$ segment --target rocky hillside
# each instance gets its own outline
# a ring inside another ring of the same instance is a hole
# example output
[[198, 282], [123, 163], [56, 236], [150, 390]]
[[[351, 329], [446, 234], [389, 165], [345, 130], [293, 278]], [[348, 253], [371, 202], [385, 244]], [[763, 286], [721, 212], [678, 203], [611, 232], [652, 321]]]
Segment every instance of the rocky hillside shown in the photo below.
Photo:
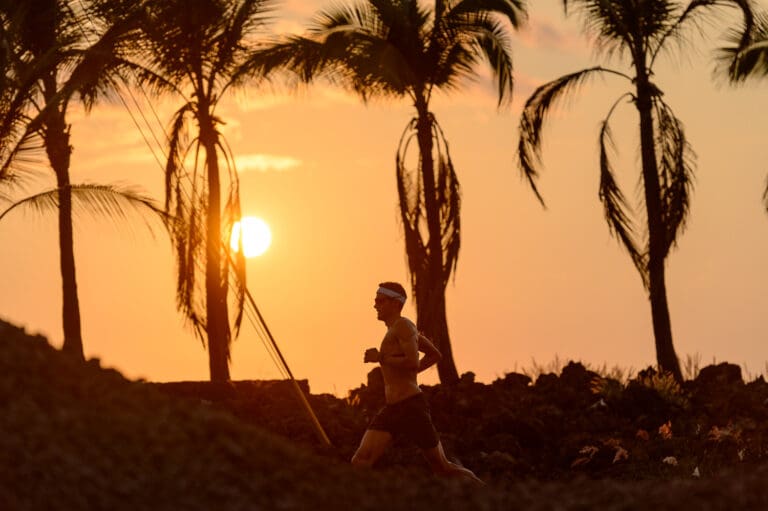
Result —
[[704, 380], [680, 392], [663, 393], [664, 383], [639, 383], [637, 388], [599, 381], [577, 365], [531, 384], [519, 375], [511, 375], [490, 385], [475, 384], [468, 375], [455, 389], [426, 388], [448, 451], [489, 481], [485, 488], [430, 477], [417, 454], [409, 446], [392, 450], [375, 471], [356, 471], [346, 464], [380, 395], [375, 376], [344, 401], [323, 394], [309, 397], [335, 447], [321, 447], [289, 388], [283, 383], [238, 382], [220, 388], [203, 383], [154, 384], [130, 381], [114, 370], [100, 368], [98, 361], [72, 362], [43, 339], [0, 321], [0, 510], [154, 509], [194, 510], [277, 509], [515, 509], [679, 509], [682, 504], [698, 509], [768, 508], [765, 455], [764, 382], [746, 384], [733, 379], [712, 385], [731, 390], [706, 394]]
[[[695, 380], [680, 385], [648, 368], [628, 383], [603, 378], [572, 361], [558, 374], [543, 374], [534, 383], [526, 375], [511, 373], [489, 385], [474, 382], [471, 374], [465, 374], [456, 387], [422, 386], [431, 403], [433, 417], [448, 453], [489, 481], [500, 484], [524, 479], [563, 480], [579, 477], [631, 480], [709, 477], [735, 470], [749, 470], [766, 462], [768, 455], [768, 386], [762, 377], [749, 383], [742, 382], [740, 367], [728, 363], [703, 368]], [[310, 401], [335, 447], [323, 449], [291, 386], [286, 382], [238, 382], [218, 387], [206, 382], [181, 382], [156, 385], [168, 394], [210, 404], [233, 413], [244, 422], [260, 426], [329, 457], [348, 461], [359, 441], [369, 418], [383, 403], [383, 386], [377, 369], [370, 373], [368, 383], [352, 391], [346, 400], [327, 395], [310, 395]], [[405, 445], [388, 453], [379, 465], [383, 467], [425, 465], [416, 449]], [[304, 393], [310, 389], [304, 380]]]

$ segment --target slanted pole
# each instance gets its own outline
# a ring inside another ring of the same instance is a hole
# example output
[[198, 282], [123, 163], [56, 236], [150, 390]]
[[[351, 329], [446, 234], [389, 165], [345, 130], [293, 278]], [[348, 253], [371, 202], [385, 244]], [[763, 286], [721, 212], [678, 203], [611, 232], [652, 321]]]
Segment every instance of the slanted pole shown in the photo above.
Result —
[[329, 447], [332, 445], [322, 426], [319, 421], [306, 397], [294, 377], [289, 367], [256, 304], [249, 290], [246, 287], [245, 293], [248, 300], [255, 312], [267, 335], [272, 346], [275, 350], [283, 366], [287, 372], [294, 388], [303, 406], [308, 414], [313, 425], [318, 439], [325, 445]]

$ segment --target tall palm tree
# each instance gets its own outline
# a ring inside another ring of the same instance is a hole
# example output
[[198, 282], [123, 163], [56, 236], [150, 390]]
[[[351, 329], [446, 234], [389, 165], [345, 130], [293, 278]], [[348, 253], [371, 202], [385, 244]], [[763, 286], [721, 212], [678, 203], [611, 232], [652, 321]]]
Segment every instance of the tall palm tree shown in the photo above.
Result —
[[[681, 122], [663, 98], [662, 92], [652, 80], [654, 66], [659, 55], [682, 41], [687, 28], [691, 28], [714, 7], [722, 5], [708, 0], [694, 0], [686, 5], [669, 0], [563, 0], [564, 9], [573, 7], [583, 15], [586, 30], [594, 34], [598, 49], [605, 54], [628, 58], [630, 69], [629, 73], [599, 66], [568, 74], [537, 88], [527, 101], [520, 121], [519, 166], [539, 198], [536, 182], [541, 154], [543, 124], [551, 107], [592, 77], [599, 75], [625, 80], [629, 89], [612, 104], [602, 122], [599, 134], [600, 156], [600, 176], [599, 195], [610, 230], [621, 242], [628, 252], [641, 277], [650, 299], [657, 360], [661, 369], [669, 372], [678, 380], [683, 380], [673, 343], [665, 280], [665, 260], [687, 220], [695, 159]], [[644, 214], [633, 211], [617, 183], [609, 153], [613, 145], [609, 120], [622, 102], [632, 103], [638, 111]], [[753, 19], [747, 1], [735, 0], [731, 4], [740, 7], [748, 23]]]
[[[263, 57], [253, 66], [264, 74], [264, 66], [283, 66], [296, 72], [306, 82], [322, 76], [352, 90], [365, 101], [374, 97], [407, 98], [414, 107], [415, 115], [402, 134], [396, 155], [396, 173], [400, 212], [405, 234], [405, 242], [412, 287], [416, 303], [418, 328], [435, 341], [443, 355], [437, 369], [442, 383], [451, 383], [458, 380], [446, 319], [445, 289], [456, 268], [460, 245], [460, 186], [444, 135], [429, 105], [435, 90], [453, 91], [475, 76], [476, 66], [483, 61], [487, 62], [496, 79], [500, 105], [510, 100], [513, 84], [510, 30], [519, 26], [526, 14], [523, 0], [437, 0], [432, 7], [415, 0], [367, 0], [344, 6], [329, 7], [316, 15], [305, 37], [295, 37], [273, 48], [271, 56]], [[418, 154], [416, 166], [409, 166], [407, 156], [414, 147]]]
[[[0, 111], [0, 136], [3, 141], [0, 174], [9, 177], [14, 163], [39, 139], [56, 178], [56, 189], [29, 198], [21, 203], [44, 203], [43, 197], [52, 198], [58, 211], [58, 223], [62, 285], [64, 352], [80, 359], [84, 358], [74, 253], [72, 218], [72, 190], [82, 194], [85, 203], [98, 208], [114, 202], [121, 191], [111, 187], [73, 187], [70, 181], [70, 161], [72, 150], [70, 143], [71, 126], [67, 118], [68, 108], [76, 94], [88, 110], [101, 95], [114, 90], [127, 63], [120, 58], [118, 50], [130, 35], [131, 26], [95, 26], [89, 22], [86, 3], [63, 0], [1, 0], [0, 7], [3, 30], [2, 36], [3, 96], [9, 101]], [[150, 204], [145, 199], [126, 191], [122, 199], [137, 199], [138, 203]]]
[[[755, 14], [754, 23], [749, 31], [732, 30], [729, 36], [729, 45], [720, 49], [720, 60], [723, 65], [720, 71], [728, 76], [732, 83], [741, 83], [751, 78], [768, 78], [768, 13], [763, 12]], [[768, 213], [768, 181], [762, 197]]]
[[[259, 48], [257, 37], [268, 25], [274, 2], [266, 0], [148, 0], [144, 8], [145, 19], [141, 41], [141, 63], [152, 72], [141, 74], [142, 81], [155, 93], [174, 93], [183, 99], [183, 104], [174, 114], [169, 133], [169, 156], [165, 170], [166, 210], [176, 221], [171, 230], [176, 249], [177, 267], [177, 305], [191, 323], [201, 341], [208, 346], [211, 381], [229, 381], [230, 344], [233, 332], [236, 336], [242, 319], [245, 287], [245, 263], [240, 250], [233, 262], [229, 257], [228, 240], [233, 224], [241, 217], [238, 181], [233, 157], [220, 130], [223, 121], [215, 113], [219, 102], [230, 90], [244, 85], [242, 68]], [[235, 274], [234, 311], [230, 319], [229, 278]], [[195, 160], [191, 170], [185, 169], [184, 163], [188, 156]]]

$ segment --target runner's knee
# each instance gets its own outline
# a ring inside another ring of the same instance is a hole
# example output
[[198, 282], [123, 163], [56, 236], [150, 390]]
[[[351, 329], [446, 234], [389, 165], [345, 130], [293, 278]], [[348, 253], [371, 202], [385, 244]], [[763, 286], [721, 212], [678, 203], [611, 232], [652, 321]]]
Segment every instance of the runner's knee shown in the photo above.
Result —
[[372, 456], [368, 453], [364, 453], [356, 452], [353, 456], [351, 460], [351, 465], [358, 467], [371, 467], [373, 463]]

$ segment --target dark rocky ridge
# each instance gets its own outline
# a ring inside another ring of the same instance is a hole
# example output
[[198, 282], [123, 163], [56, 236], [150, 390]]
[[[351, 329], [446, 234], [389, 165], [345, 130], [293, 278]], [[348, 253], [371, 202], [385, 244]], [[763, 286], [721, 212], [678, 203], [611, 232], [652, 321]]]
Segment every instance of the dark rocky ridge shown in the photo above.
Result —
[[[490, 384], [475, 383], [471, 374], [465, 374], [456, 387], [422, 386], [431, 403], [433, 417], [447, 451], [486, 480], [500, 483], [529, 478], [540, 480], [565, 480], [581, 476], [630, 480], [719, 475], [725, 471], [763, 464], [768, 454], [768, 386], [762, 377], [746, 385], [742, 380], [739, 367], [727, 363], [703, 368], [698, 377], [681, 386], [649, 369], [627, 384], [603, 378], [572, 361], [558, 374], [543, 374], [533, 384], [526, 375], [512, 373]], [[245, 422], [255, 424], [331, 457], [347, 461], [354, 451], [370, 416], [384, 402], [380, 380], [376, 369], [369, 376], [368, 384], [352, 391], [346, 400], [329, 395], [309, 395], [313, 407], [335, 447], [323, 449], [289, 382], [235, 382], [218, 388], [207, 382], [181, 382], [156, 385], [169, 394], [206, 402], [231, 412]], [[418, 453], [410, 446], [390, 451], [380, 463], [381, 467], [424, 465]], [[306, 380], [300, 386], [308, 393]]]
[[[342, 506], [358, 509], [600, 509], [692, 508], [701, 509], [768, 508], [766, 449], [766, 383], [760, 380], [745, 385], [732, 366], [709, 368], [678, 393], [651, 374], [626, 386], [601, 381], [575, 363], [558, 375], [543, 376], [530, 385], [524, 376], [512, 374], [489, 385], [474, 383], [468, 374], [456, 388], [424, 387], [432, 403], [434, 416], [449, 452], [490, 482], [487, 488], [478, 488], [430, 477], [416, 452], [407, 447], [390, 451], [376, 471], [356, 472], [346, 464], [380, 395], [374, 378], [343, 401], [327, 395], [310, 395], [311, 402], [335, 447], [321, 448], [289, 387], [284, 383], [240, 382], [218, 387], [203, 383], [151, 384], [126, 380], [117, 371], [101, 368], [96, 360], [82, 364], [69, 360], [40, 337], [30, 337], [17, 327], [0, 323], [0, 509], [336, 509]], [[679, 462], [675, 467], [660, 461], [672, 455]], [[701, 478], [690, 476], [698, 466]]]

